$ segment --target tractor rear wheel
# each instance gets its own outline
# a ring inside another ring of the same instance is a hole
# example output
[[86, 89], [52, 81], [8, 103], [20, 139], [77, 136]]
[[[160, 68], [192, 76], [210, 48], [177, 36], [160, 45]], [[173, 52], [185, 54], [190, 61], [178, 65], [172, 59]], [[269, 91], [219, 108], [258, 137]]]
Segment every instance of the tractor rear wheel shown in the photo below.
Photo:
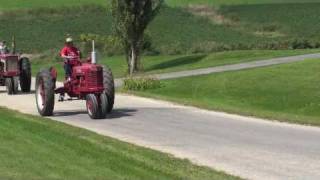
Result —
[[107, 95], [104, 93], [103, 92], [100, 96], [100, 117], [101, 119], [105, 119], [108, 113], [108, 111], [109, 103]]
[[13, 78], [6, 78], [5, 82], [6, 88], [8, 95], [12, 95], [14, 91], [13, 82]]
[[31, 67], [30, 62], [28, 58], [22, 58], [20, 61], [20, 85], [22, 92], [30, 92], [31, 88]]
[[13, 77], [14, 78], [6, 78], [5, 82], [8, 95], [10, 95], [17, 94], [18, 92], [18, 79]]
[[107, 113], [110, 113], [113, 109], [115, 98], [115, 93], [114, 78], [112, 72], [110, 68], [104, 66], [103, 69], [103, 75], [104, 91], [108, 99], [108, 102]]
[[100, 110], [99, 105], [97, 97], [93, 94], [88, 94], [86, 97], [86, 105], [88, 114], [91, 119], [99, 119], [101, 116], [101, 108]]
[[54, 91], [55, 83], [51, 74], [49, 70], [43, 70], [37, 74], [36, 81], [36, 88], [35, 86], [36, 91], [35, 96], [36, 94], [36, 99], [37, 107], [38, 111], [41, 116], [52, 116], [53, 114], [55, 99], [55, 93]]

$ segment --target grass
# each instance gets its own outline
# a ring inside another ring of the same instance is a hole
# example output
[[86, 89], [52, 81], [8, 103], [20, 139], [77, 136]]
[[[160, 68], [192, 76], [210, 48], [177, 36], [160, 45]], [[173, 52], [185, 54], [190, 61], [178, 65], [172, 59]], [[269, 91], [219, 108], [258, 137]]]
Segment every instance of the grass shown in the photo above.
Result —
[[[272, 58], [305, 54], [310, 53], [315, 53], [320, 51], [316, 49], [314, 50], [286, 50], [278, 51], [264, 50], [242, 51], [221, 52], [217, 53], [209, 54], [182, 55], [168, 56], [146, 56], [142, 59], [144, 66], [144, 73], [147, 74], [163, 73], [170, 72], [188, 70], [194, 69], [211, 67], [230, 64], [234, 64], [239, 63]], [[115, 56], [113, 57], [107, 57], [102, 59], [99, 63], [109, 66], [112, 70], [116, 78], [126, 76], [126, 72], [127, 66], [124, 57], [120, 56]], [[46, 67], [54, 66], [58, 71], [60, 75], [60, 80], [63, 76], [62, 61], [60, 62], [52, 61], [44, 59], [45, 60], [36, 60], [32, 62], [33, 75], [35, 75], [41, 68]]]
[[301, 62], [264, 68], [249, 70], [222, 73], [210, 75], [162, 81], [163, 86], [162, 88], [143, 91], [133, 93], [144, 96], [158, 98], [209, 109], [265, 118], [270, 119], [275, 119], [292, 123], [306, 124], [320, 126], [320, 86], [318, 82], [320, 81], [320, 62], [318, 58], [317, 60], [308, 60]]
[[188, 161], [174, 158], [170, 155], [118, 141], [112, 138], [104, 137], [88, 131], [38, 117], [23, 114], [2, 108], [0, 108], [1, 117], [0, 126], [0, 139], [1, 143], [0, 148], [0, 179], [20, 180], [25, 179], [44, 179], [48, 180], [65, 179], [71, 180], [92, 179], [161, 179], [236, 179], [237, 178], [203, 167], [195, 166]]

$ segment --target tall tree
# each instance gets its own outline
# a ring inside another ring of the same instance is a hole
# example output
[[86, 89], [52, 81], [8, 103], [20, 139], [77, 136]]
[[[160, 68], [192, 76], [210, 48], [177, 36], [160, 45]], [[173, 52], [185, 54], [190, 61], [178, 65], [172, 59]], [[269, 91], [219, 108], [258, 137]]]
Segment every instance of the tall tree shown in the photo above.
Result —
[[140, 55], [143, 43], [145, 29], [146, 29], [148, 25], [154, 18], [158, 13], [164, 1], [165, 0], [112, 0], [112, 12], [114, 19], [114, 28], [118, 36], [121, 38], [126, 55], [128, 66], [129, 71], [130, 75], [140, 70], [141, 66]]

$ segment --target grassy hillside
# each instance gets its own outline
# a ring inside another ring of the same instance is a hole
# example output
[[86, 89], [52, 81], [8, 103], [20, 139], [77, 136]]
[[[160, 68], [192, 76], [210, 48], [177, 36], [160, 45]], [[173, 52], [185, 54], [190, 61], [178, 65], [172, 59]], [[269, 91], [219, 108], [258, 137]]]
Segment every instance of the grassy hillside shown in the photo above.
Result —
[[141, 92], [136, 92], [136, 94], [164, 99], [190, 105], [198, 106], [204, 108], [234, 113], [246, 115], [250, 115], [295, 123], [308, 124], [320, 126], [320, 87], [318, 82], [320, 81], [320, 61], [317, 59], [301, 62], [271, 67], [233, 72], [229, 72], [203, 76], [183, 78], [163, 81], [163, 86], [158, 89], [148, 90]]
[[160, 153], [149, 149], [139, 147], [95, 134], [88, 131], [72, 127], [45, 119], [39, 117], [31, 116], [0, 108], [1, 119], [0, 122], [0, 179], [20, 180], [31, 179], [61, 180], [102, 179], [122, 180], [127, 179], [187, 179], [237, 179], [221, 172], [217, 172], [208, 168], [192, 165], [189, 161], [177, 159], [167, 154]]

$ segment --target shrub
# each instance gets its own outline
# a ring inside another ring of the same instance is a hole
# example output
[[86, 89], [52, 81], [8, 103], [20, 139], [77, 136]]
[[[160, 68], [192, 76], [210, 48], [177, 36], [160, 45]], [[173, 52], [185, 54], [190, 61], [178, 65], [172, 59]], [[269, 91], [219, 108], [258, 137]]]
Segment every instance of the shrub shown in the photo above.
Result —
[[291, 48], [294, 49], [304, 49], [313, 48], [310, 42], [308, 41], [310, 40], [302, 39], [294, 39], [291, 44]]
[[141, 91], [149, 89], [155, 89], [160, 88], [162, 84], [161, 84], [160, 80], [153, 78], [148, 77], [136, 78], [131, 78], [131, 77], [124, 80], [124, 87], [122, 87], [126, 90], [139, 91]]

